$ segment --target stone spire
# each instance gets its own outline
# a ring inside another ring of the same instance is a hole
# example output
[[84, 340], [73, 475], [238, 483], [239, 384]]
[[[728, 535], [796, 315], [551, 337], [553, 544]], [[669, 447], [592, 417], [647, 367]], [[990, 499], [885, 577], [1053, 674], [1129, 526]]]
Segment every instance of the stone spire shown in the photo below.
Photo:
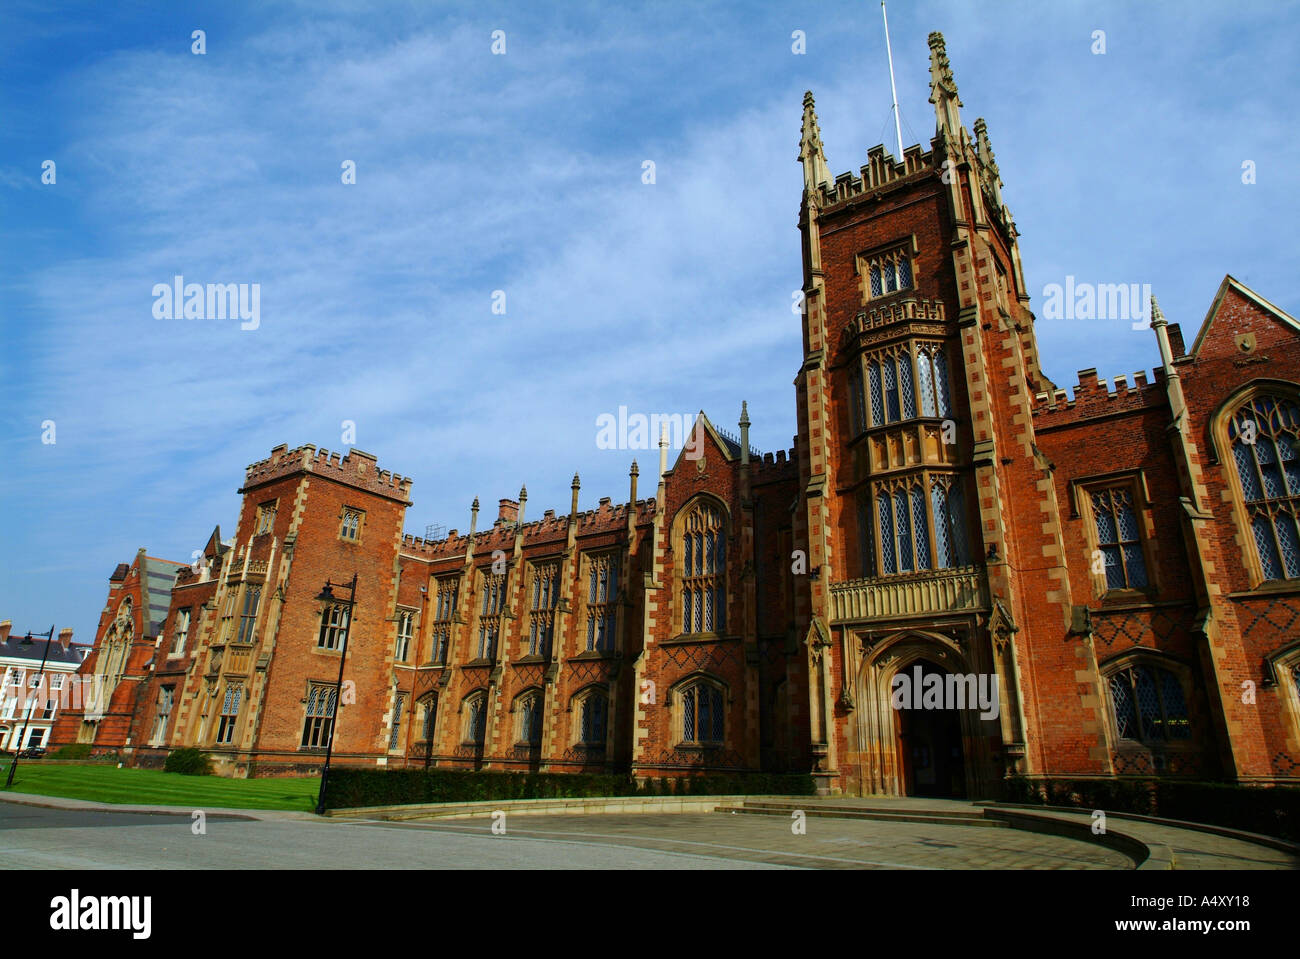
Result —
[[973, 129], [976, 141], [979, 157], [987, 173], [987, 180], [988, 186], [998, 206], [1002, 208], [1003, 204], [1000, 189], [1001, 185], [1000, 174], [987, 133], [987, 124], [982, 117], [976, 119]]
[[832, 179], [825, 156], [816, 115], [813, 95], [810, 90], [804, 94], [801, 138], [798, 159], [803, 165], [805, 193], [814, 193], [821, 183], [830, 183]]
[[751, 424], [748, 415], [746, 401], [742, 401], [742, 408], [739, 423], [740, 432], [741, 460], [742, 465], [747, 465], [750, 459], [749, 448], [749, 428]]
[[1150, 299], [1151, 313], [1151, 327], [1167, 325], [1167, 321], [1162, 311], [1154, 294], [1152, 294]]
[[960, 136], [961, 126], [959, 109], [962, 105], [946, 51], [945, 42], [941, 32], [931, 32], [928, 40], [931, 53], [931, 95], [928, 101], [935, 105], [938, 132], [956, 139]]

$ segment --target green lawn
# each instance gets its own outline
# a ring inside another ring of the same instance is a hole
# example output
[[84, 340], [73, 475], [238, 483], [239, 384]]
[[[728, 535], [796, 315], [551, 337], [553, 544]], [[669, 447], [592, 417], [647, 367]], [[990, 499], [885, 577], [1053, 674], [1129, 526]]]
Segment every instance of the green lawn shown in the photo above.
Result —
[[310, 811], [314, 810], [320, 777], [247, 779], [231, 779], [214, 776], [189, 776], [152, 770], [119, 768], [114, 765], [45, 765], [38, 761], [20, 760], [12, 788], [3, 787], [11, 759], [4, 757], [0, 759], [0, 792], [18, 792], [121, 804], [170, 805], [194, 808], [232, 808]]

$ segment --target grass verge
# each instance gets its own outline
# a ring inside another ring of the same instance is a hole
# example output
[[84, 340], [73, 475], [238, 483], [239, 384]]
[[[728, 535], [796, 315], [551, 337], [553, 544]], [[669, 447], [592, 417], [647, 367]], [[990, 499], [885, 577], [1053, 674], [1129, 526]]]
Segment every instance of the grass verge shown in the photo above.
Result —
[[42, 765], [40, 761], [20, 761], [12, 787], [5, 789], [3, 785], [11, 759], [0, 757], [0, 793], [25, 793], [119, 804], [164, 805], [194, 808], [224, 808], [309, 811], [314, 810], [320, 777], [245, 779], [231, 779], [213, 776], [191, 776], [144, 769], [118, 768], [114, 765]]

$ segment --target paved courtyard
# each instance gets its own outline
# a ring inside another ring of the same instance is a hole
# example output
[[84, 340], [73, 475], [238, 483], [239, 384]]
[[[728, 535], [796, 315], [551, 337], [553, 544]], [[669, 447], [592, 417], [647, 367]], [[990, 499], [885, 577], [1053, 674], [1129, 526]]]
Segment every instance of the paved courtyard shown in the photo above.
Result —
[[[805, 835], [793, 834], [789, 817], [715, 813], [547, 816], [507, 814], [504, 835], [493, 834], [491, 818], [395, 822], [339, 818], [326, 820], [294, 813], [207, 814], [205, 835], [193, 835], [190, 814], [110, 811], [85, 802], [58, 809], [0, 801], [0, 868], [91, 869], [333, 868], [742, 869], [803, 868], [826, 869], [1133, 869], [1133, 862], [1120, 853], [1092, 843], [1006, 828], [807, 817]], [[1130, 833], [1152, 830], [1178, 853], [1178, 868], [1296, 868], [1296, 858], [1261, 846], [1204, 833], [1125, 822]]]

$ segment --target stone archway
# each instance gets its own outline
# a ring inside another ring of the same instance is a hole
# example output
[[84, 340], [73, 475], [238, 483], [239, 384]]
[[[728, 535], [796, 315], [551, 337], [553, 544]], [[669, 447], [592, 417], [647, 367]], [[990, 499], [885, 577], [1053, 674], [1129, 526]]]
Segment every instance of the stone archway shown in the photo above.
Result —
[[979, 675], [981, 669], [952, 637], [922, 630], [904, 630], [881, 639], [865, 651], [857, 679], [857, 707], [853, 713], [859, 749], [861, 794], [903, 796], [916, 793], [918, 784], [912, 756], [904, 752], [907, 736], [923, 730], [932, 751], [939, 744], [945, 751], [942, 771], [931, 757], [934, 782], [921, 782], [922, 792], [942, 795], [945, 788], [940, 778], [945, 776], [949, 794], [955, 782], [967, 798], [990, 798], [996, 791], [997, 774], [992, 761], [992, 744], [999, 736], [997, 719], [982, 719], [977, 709], [964, 709], [946, 717], [908, 717], [893, 708], [891, 697], [895, 675], [920, 663], [945, 674]]
[[[909, 704], [896, 710], [898, 743], [901, 768], [901, 790], [905, 795], [938, 798], [966, 798], [963, 738], [958, 713], [952, 710], [936, 710], [914, 707]], [[914, 662], [908, 671], [913, 685], [917, 679], [934, 677], [942, 684], [949, 671], [925, 658]]]

